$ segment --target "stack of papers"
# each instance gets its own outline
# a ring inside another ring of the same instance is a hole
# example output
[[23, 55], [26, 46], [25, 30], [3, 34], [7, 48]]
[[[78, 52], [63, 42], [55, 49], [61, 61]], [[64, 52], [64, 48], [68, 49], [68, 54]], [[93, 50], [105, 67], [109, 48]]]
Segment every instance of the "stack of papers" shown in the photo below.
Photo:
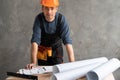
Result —
[[40, 66], [40, 67], [29, 69], [19, 69], [19, 73], [22, 74], [30, 75], [37, 74], [41, 74], [49, 72], [53, 72], [53, 71], [52, 67], [54, 66]]

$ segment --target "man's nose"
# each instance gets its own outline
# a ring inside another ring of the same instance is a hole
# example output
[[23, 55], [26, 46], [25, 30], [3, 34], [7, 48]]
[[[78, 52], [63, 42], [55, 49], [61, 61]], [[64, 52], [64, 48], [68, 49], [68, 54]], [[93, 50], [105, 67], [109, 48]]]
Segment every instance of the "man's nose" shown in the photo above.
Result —
[[50, 9], [48, 9], [48, 13], [51, 13], [53, 11]]

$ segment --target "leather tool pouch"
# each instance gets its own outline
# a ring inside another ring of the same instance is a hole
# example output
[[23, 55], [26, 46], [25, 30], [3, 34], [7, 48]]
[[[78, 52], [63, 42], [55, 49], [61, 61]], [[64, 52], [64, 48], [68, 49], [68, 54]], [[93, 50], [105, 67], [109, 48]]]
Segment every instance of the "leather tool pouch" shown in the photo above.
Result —
[[47, 57], [51, 57], [52, 55], [52, 48], [50, 47], [39, 46], [38, 48], [37, 59], [39, 59], [47, 61]]

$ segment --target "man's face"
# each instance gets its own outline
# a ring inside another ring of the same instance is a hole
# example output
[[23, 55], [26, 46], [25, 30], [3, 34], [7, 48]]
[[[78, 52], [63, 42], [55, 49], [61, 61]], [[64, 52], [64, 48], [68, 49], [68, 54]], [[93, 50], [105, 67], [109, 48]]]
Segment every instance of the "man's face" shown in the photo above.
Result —
[[58, 7], [48, 7], [42, 6], [42, 10], [44, 14], [45, 18], [48, 22], [52, 22], [55, 18], [55, 15], [58, 9]]

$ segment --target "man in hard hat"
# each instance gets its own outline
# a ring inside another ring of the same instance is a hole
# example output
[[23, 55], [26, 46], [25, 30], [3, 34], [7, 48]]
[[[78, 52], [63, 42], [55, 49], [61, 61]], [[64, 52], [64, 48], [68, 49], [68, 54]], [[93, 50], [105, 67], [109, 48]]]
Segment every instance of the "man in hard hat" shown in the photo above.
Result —
[[42, 6], [42, 13], [41, 13], [36, 17], [33, 28], [33, 33], [31, 41], [31, 63], [26, 66], [29, 69], [36, 66], [38, 62], [38, 65], [53, 65], [63, 63], [63, 54], [62, 41], [65, 46], [68, 54], [69, 61], [71, 62], [75, 61], [73, 48], [72, 45], [72, 41], [70, 37], [69, 27], [65, 18], [63, 15], [57, 12], [58, 11], [59, 1], [57, 0], [41, 0], [40, 3]]

